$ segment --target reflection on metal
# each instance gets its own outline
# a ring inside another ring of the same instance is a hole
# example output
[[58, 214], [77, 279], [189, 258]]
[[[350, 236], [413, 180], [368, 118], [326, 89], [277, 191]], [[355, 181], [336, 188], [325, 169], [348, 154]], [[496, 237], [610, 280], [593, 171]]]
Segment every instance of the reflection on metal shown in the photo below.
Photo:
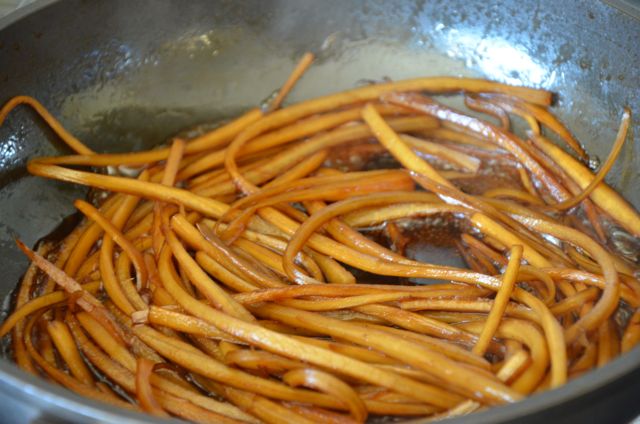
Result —
[[541, 64], [528, 53], [525, 47], [512, 43], [505, 39], [497, 37], [488, 37], [482, 38], [481, 34], [466, 30], [451, 29], [443, 32], [443, 36], [446, 53], [451, 57], [464, 60], [468, 67], [479, 69], [484, 75], [491, 75], [498, 79], [511, 84], [537, 86], [547, 88], [553, 86], [556, 74], [555, 70], [549, 68], [550, 64]]

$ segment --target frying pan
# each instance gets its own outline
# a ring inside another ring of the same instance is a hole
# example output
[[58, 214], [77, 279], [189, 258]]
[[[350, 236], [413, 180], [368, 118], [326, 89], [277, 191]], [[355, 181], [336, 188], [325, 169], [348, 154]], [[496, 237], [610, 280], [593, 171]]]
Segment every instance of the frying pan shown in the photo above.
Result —
[[[595, 157], [604, 157], [612, 142], [623, 105], [640, 113], [640, 8], [637, 3], [566, 0], [504, 1], [462, 0], [368, 1], [256, 0], [252, 1], [176, 0], [43, 0], [0, 20], [0, 102], [20, 93], [35, 96], [91, 148], [98, 151], [120, 151], [147, 148], [188, 127], [229, 117], [264, 99], [281, 84], [299, 56], [310, 49], [320, 58], [291, 96], [292, 101], [352, 87], [364, 79], [401, 78], [425, 75], [479, 75], [515, 84], [546, 88], [558, 92], [556, 111]], [[27, 158], [64, 152], [32, 112], [22, 109], [13, 113], [0, 129], [0, 295], [6, 299], [28, 264], [12, 242], [18, 236], [30, 245], [53, 230], [71, 212], [71, 200], [85, 195], [80, 188], [28, 176], [24, 168]], [[450, 421], [459, 423], [550, 422], [626, 422], [640, 412], [637, 395], [640, 390], [640, 349], [636, 349], [607, 365], [558, 389], [517, 403]], [[0, 360], [0, 422], [23, 423], [87, 422], [96, 423], [161, 422], [143, 415], [117, 410], [79, 397], [18, 370], [8, 359]], [[635, 123], [625, 150], [608, 180], [636, 206], [640, 206], [638, 127]]]

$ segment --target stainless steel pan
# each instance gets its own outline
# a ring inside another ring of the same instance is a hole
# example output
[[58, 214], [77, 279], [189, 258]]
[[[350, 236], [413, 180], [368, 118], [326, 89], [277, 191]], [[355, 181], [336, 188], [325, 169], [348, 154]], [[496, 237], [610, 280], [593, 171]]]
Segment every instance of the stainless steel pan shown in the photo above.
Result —
[[[315, 50], [320, 58], [292, 96], [291, 101], [351, 87], [362, 79], [400, 78], [423, 75], [482, 75], [505, 82], [548, 88], [559, 93], [557, 111], [592, 154], [603, 156], [608, 151], [624, 104], [640, 113], [640, 24], [638, 3], [567, 0], [500, 1], [464, 0], [367, 1], [257, 0], [253, 1], [175, 0], [42, 0], [0, 21], [0, 102], [18, 94], [30, 94], [41, 100], [69, 129], [97, 151], [114, 151], [152, 146], [185, 127], [230, 116], [268, 96], [281, 83], [302, 51]], [[0, 296], [8, 296], [26, 267], [26, 261], [12, 243], [17, 235], [30, 244], [49, 232], [71, 211], [71, 200], [84, 194], [79, 188], [27, 176], [24, 166], [28, 157], [56, 152], [60, 147], [29, 110], [15, 111], [0, 129]], [[640, 412], [637, 396], [640, 386], [640, 349], [635, 350], [606, 366], [557, 390], [521, 402], [456, 420], [460, 423], [535, 422], [623, 422]], [[156, 422], [145, 416], [110, 409], [20, 372], [9, 360], [0, 360], [0, 422]], [[640, 200], [638, 181], [640, 157], [639, 125], [635, 124], [631, 142], [608, 180], [638, 207]]]

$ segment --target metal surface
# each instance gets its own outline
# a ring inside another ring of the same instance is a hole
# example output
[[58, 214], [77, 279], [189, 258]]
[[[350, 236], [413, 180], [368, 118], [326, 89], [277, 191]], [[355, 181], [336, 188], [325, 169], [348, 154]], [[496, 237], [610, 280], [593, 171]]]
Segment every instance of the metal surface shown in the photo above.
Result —
[[[313, 50], [321, 56], [289, 100], [293, 101], [351, 87], [362, 79], [401, 78], [423, 75], [484, 75], [502, 81], [551, 89], [559, 93], [557, 111], [591, 153], [602, 157], [609, 151], [624, 104], [640, 114], [640, 24], [634, 2], [552, 1], [356, 1], [286, 1], [126, 0], [38, 2], [0, 20], [0, 102], [20, 93], [36, 96], [73, 132], [98, 151], [119, 151], [157, 144], [182, 128], [228, 116], [259, 102], [280, 85], [302, 51]], [[0, 265], [3, 269], [0, 296], [8, 295], [27, 265], [12, 243], [17, 235], [30, 245], [50, 231], [71, 211], [71, 200], [83, 194], [77, 187], [28, 177], [23, 168], [28, 157], [54, 153], [59, 147], [30, 111], [23, 109], [13, 112], [0, 130]], [[493, 409], [456, 422], [538, 422], [544, 419], [556, 422], [604, 422], [621, 422], [637, 413], [640, 407], [633, 397], [640, 388], [640, 350], [636, 349], [609, 365], [558, 389], [513, 405]], [[0, 422], [134, 422], [152, 419], [85, 400], [18, 371], [10, 361], [0, 360]], [[638, 207], [640, 196], [636, 181], [640, 170], [638, 123], [622, 156], [608, 180]]]

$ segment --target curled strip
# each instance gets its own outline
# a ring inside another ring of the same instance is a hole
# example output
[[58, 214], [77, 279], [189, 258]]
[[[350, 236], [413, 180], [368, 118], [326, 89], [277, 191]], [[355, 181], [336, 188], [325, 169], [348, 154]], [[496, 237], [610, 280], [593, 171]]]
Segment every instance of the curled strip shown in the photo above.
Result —
[[367, 418], [367, 410], [365, 404], [355, 391], [348, 385], [334, 376], [315, 369], [306, 368], [292, 370], [283, 375], [283, 380], [288, 384], [292, 386], [303, 386], [319, 390], [329, 394], [337, 398], [347, 406], [353, 418], [358, 422], [365, 422]]

